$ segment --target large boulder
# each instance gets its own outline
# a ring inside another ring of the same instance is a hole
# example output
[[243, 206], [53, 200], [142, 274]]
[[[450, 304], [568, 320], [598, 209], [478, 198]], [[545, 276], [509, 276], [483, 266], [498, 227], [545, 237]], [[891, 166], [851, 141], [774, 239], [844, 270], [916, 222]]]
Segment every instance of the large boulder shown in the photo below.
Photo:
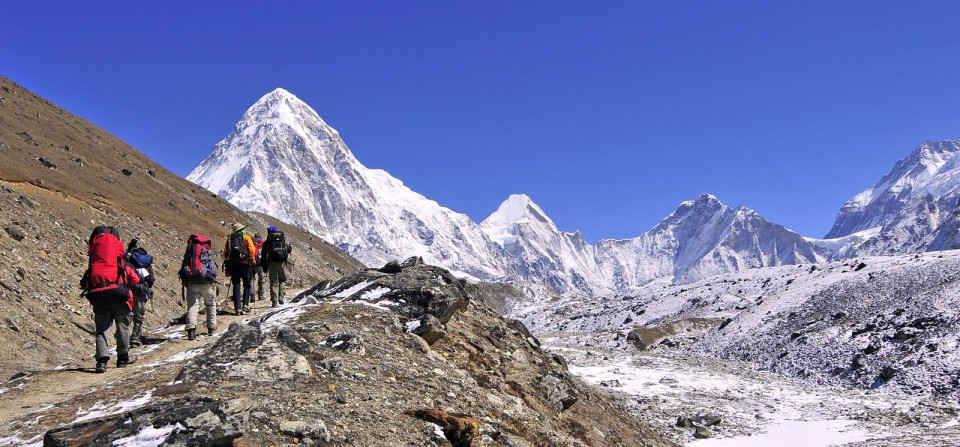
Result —
[[177, 446], [202, 446], [231, 445], [234, 440], [243, 436], [248, 423], [247, 416], [250, 405], [243, 399], [227, 401], [216, 400], [206, 397], [188, 397], [180, 399], [162, 402], [115, 415], [85, 421], [51, 430], [44, 437], [43, 445], [50, 447], [63, 447], [85, 445], [130, 445], [140, 443], [154, 445]]
[[177, 381], [204, 383], [218, 383], [224, 381], [242, 381], [253, 380], [261, 382], [296, 381], [314, 375], [310, 363], [301, 352], [308, 352], [312, 349], [307, 341], [288, 328], [268, 336], [258, 325], [250, 324], [233, 323], [216, 344], [206, 355], [195, 358], [180, 371]]
[[466, 309], [469, 299], [465, 289], [465, 283], [446, 270], [438, 267], [425, 265], [415, 260], [402, 263], [392, 263], [389, 269], [367, 270], [345, 277], [323, 289], [314, 290], [309, 294], [301, 296], [300, 300], [307, 296], [317, 299], [337, 298], [342, 302], [360, 302], [392, 310], [408, 321], [418, 319], [428, 314], [434, 316], [440, 323], [445, 324], [452, 318], [455, 313]]

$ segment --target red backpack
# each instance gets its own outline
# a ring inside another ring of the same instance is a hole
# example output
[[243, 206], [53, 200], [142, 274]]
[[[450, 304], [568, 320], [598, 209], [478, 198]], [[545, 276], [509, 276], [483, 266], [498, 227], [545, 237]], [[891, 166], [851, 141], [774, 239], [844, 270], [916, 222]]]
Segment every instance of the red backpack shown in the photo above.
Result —
[[217, 271], [216, 264], [213, 260], [211, 254], [212, 243], [210, 239], [201, 235], [194, 234], [189, 237], [181, 267], [178, 273], [182, 283], [189, 284], [207, 283], [216, 281]]
[[119, 236], [119, 231], [113, 227], [100, 225], [94, 229], [88, 242], [88, 256], [89, 262], [88, 269], [81, 281], [81, 287], [88, 293], [118, 288], [122, 284], [128, 283], [124, 263], [124, 245]]

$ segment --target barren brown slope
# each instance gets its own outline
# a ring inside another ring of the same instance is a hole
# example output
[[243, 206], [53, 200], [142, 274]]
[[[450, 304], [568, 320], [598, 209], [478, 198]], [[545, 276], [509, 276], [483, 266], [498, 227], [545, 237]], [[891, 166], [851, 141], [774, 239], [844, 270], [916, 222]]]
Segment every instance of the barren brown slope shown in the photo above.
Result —
[[285, 228], [295, 248], [290, 272], [291, 288], [310, 286], [323, 279], [337, 278], [362, 267], [357, 261], [316, 237], [265, 216], [250, 216], [202, 188], [175, 175], [109, 133], [38, 96], [7, 79], [0, 76], [0, 268], [0, 335], [5, 341], [5, 349], [0, 350], [0, 380], [22, 371], [46, 369], [92, 357], [92, 319], [89, 304], [79, 296], [78, 281], [86, 266], [86, 240], [95, 225], [104, 224], [119, 228], [125, 241], [137, 236], [154, 256], [157, 279], [154, 310], [148, 311], [146, 330], [157, 329], [183, 313], [179, 303], [180, 286], [176, 277], [186, 238], [193, 233], [207, 234], [220, 247], [229, 232], [229, 224], [239, 220], [262, 232], [268, 222]]

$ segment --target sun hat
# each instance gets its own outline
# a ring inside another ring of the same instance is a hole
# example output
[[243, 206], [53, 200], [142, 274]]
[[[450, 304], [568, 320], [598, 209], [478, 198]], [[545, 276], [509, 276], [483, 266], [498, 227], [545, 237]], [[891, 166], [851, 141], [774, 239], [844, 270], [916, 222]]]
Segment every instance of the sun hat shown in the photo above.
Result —
[[243, 230], [245, 227], [246, 226], [242, 224], [238, 222], [239, 223], [234, 223], [232, 227], [233, 231], [236, 232]]

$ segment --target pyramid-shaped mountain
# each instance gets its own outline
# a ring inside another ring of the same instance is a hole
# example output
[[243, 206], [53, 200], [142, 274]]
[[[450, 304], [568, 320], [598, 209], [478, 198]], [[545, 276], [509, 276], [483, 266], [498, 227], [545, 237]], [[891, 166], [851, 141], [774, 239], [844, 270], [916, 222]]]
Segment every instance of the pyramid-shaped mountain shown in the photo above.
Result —
[[423, 257], [426, 262], [444, 266], [473, 277], [483, 279], [500, 279], [506, 271], [498, 248], [468, 216], [449, 210], [413, 191], [385, 171], [368, 169], [359, 162], [334, 129], [327, 125], [314, 110], [289, 92], [279, 88], [264, 96], [247, 110], [231, 134], [217, 144], [212, 152], [187, 178], [223, 197], [243, 209], [262, 212], [321, 235], [369, 266], [379, 266], [388, 261], [416, 255]]

